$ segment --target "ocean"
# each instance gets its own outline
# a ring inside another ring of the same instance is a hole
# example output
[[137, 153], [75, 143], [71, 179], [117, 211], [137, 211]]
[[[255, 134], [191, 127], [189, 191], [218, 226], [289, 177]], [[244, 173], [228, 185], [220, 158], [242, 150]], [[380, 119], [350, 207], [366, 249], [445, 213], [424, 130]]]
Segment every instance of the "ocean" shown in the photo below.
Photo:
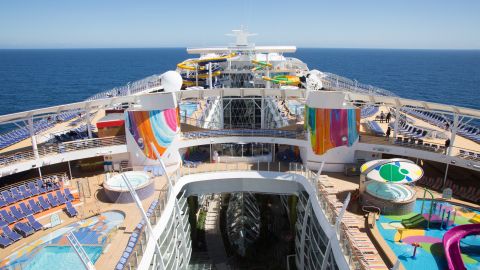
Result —
[[[177, 63], [189, 57], [184, 48], [160, 48], [156, 49], [68, 49], [36, 50], [0, 50], [0, 115], [67, 103], [81, 101], [98, 92], [110, 89], [147, 76], [175, 69]], [[302, 59], [310, 68], [333, 73], [392, 91], [402, 97], [456, 105], [480, 109], [480, 50], [470, 51], [444, 50], [399, 50], [377, 49], [311, 49], [299, 48], [296, 53], [287, 55]]]

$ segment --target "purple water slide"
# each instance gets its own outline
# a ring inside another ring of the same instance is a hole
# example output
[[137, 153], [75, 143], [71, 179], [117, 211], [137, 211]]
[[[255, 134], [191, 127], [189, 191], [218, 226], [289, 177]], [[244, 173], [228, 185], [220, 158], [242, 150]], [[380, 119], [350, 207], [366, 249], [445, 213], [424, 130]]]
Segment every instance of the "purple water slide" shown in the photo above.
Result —
[[450, 270], [465, 270], [467, 269], [461, 257], [460, 242], [461, 239], [467, 236], [472, 235], [480, 234], [480, 224], [467, 224], [465, 225], [460, 225], [453, 228], [446, 232], [443, 237], [443, 242], [445, 254], [447, 260], [448, 266]]

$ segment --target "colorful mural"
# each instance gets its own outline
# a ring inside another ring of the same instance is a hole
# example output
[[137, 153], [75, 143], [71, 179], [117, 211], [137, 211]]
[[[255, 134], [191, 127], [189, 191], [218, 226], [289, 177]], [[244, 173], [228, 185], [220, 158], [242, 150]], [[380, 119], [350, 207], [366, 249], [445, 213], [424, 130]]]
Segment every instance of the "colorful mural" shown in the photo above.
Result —
[[310, 132], [310, 136], [312, 149], [315, 154], [321, 155], [333, 148], [341, 146], [351, 146], [358, 139], [360, 118], [360, 109], [334, 109], [312, 108], [306, 107], [306, 116], [305, 127]]
[[134, 138], [137, 144], [147, 157], [151, 159], [156, 159], [154, 151], [152, 147], [152, 143], [160, 155], [164, 153], [171, 143], [180, 129], [180, 122], [178, 108], [176, 109], [155, 110], [149, 111], [130, 111], [126, 112], [128, 129], [130, 133]]

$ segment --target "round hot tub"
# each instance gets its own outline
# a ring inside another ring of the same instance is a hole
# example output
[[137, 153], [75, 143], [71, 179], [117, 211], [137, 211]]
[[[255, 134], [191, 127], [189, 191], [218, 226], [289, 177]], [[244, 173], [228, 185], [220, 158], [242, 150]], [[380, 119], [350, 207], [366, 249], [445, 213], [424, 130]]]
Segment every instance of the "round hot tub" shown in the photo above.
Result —
[[127, 177], [133, 188], [136, 192], [138, 196], [141, 200], [145, 199], [151, 196], [154, 192], [154, 182], [146, 172], [140, 171], [129, 171], [109, 177], [103, 184], [105, 191], [106, 195], [111, 202], [122, 203], [129, 203], [134, 201], [127, 186], [124, 180], [123, 175]]
[[397, 215], [410, 213], [413, 209], [415, 205], [415, 191], [411, 187], [402, 184], [384, 183], [373, 181], [366, 184], [366, 192], [362, 196], [362, 200], [365, 202], [364, 205], [370, 205], [375, 206], [381, 209], [382, 214], [393, 214]]

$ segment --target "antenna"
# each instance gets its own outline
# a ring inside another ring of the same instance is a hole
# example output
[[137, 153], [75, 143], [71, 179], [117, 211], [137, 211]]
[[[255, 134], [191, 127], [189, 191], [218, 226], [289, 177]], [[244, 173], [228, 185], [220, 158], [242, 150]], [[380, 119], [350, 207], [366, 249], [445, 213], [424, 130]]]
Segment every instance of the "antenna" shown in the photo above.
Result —
[[254, 33], [249, 33], [248, 30], [245, 29], [243, 25], [242, 24], [239, 30], [232, 30], [233, 33], [231, 34], [225, 34], [228, 36], [232, 36], [236, 37], [235, 47], [236, 46], [247, 46], [249, 45], [248, 41], [248, 37], [250, 36], [254, 36], [258, 35]]

